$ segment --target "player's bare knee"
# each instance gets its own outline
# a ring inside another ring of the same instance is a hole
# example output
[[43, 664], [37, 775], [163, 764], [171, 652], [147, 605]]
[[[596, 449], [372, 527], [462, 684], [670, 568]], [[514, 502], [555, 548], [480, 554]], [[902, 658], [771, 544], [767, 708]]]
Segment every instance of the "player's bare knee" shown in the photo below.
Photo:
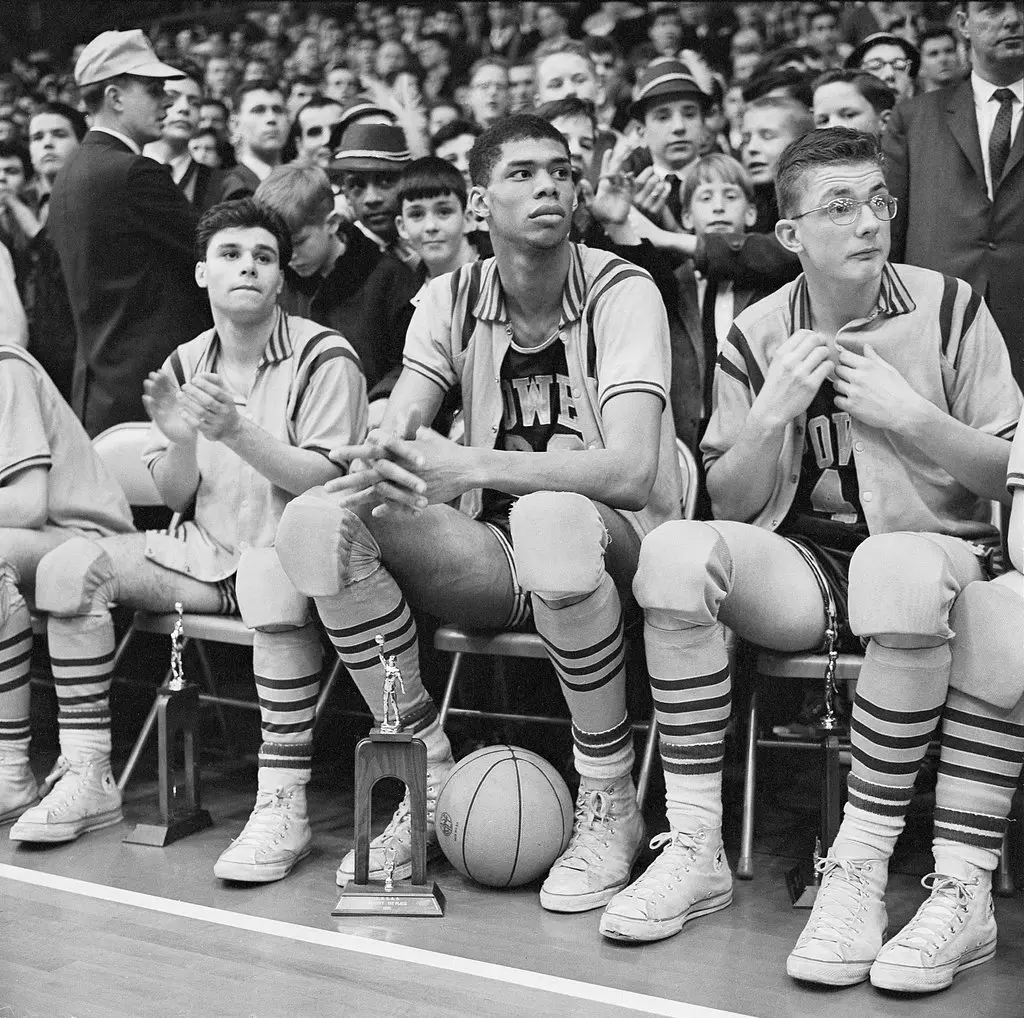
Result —
[[1024, 599], [1008, 586], [992, 582], [978, 581], [965, 586], [950, 612], [950, 623], [955, 635], [951, 643], [952, 660], [950, 684], [969, 695], [1005, 710], [1013, 709], [1024, 698], [1024, 649], [1021, 642], [1021, 632], [1024, 627]]
[[35, 598], [38, 608], [56, 616], [75, 616], [106, 613], [110, 603], [118, 599], [118, 578], [113, 561], [100, 545], [87, 539], [75, 537], [58, 546], [43, 557], [37, 569]]
[[651, 620], [651, 613], [664, 613], [673, 619], [689, 626], [706, 626], [716, 623], [721, 602], [731, 589], [733, 564], [727, 544], [718, 532], [701, 521], [671, 521], [660, 526], [645, 537], [641, 547], [638, 567], [633, 583], [633, 593]]
[[276, 533], [275, 546], [284, 571], [296, 589], [308, 596], [333, 596], [338, 594], [346, 584], [366, 577], [379, 567], [381, 554], [376, 541], [356, 514], [338, 505], [337, 500], [327, 495], [321, 486], [310, 490], [290, 501], [283, 511]]
[[597, 589], [605, 575], [604, 552], [608, 537], [600, 512], [591, 500], [580, 494], [568, 492], [537, 492], [520, 497], [512, 508], [509, 519], [517, 573], [521, 586], [546, 600], [558, 600], [588, 594]]
[[296, 589], [285, 572], [274, 547], [243, 550], [236, 572], [236, 595], [242, 620], [248, 628], [266, 632], [281, 632], [298, 629], [310, 622], [308, 597]]
[[958, 590], [945, 555], [934, 542], [914, 533], [892, 533], [870, 536], [858, 547], [852, 558], [849, 573], [849, 618], [851, 630], [859, 636], [879, 638], [880, 642], [893, 646], [929, 646], [950, 639], [949, 611]]

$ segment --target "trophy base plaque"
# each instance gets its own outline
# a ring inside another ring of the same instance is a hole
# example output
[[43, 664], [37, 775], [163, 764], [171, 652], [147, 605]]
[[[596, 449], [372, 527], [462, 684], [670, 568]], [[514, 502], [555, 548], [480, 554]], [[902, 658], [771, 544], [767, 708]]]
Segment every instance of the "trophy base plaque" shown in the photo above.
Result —
[[[124, 843], [163, 847], [183, 837], [212, 826], [210, 813], [201, 807], [199, 770], [197, 761], [196, 724], [198, 719], [199, 695], [197, 686], [189, 685], [177, 689], [167, 683], [158, 691], [157, 712], [159, 767], [159, 811], [157, 815], [144, 819], [123, 839]], [[182, 733], [184, 754], [184, 781], [180, 787], [174, 787], [175, 735]]]
[[444, 894], [435, 882], [417, 885], [410, 880], [394, 881], [391, 890], [387, 890], [383, 882], [372, 882], [365, 884], [357, 884], [353, 881], [346, 886], [332, 912], [332, 916], [395, 916], [406, 917], [427, 916], [436, 917], [443, 916], [446, 903]]

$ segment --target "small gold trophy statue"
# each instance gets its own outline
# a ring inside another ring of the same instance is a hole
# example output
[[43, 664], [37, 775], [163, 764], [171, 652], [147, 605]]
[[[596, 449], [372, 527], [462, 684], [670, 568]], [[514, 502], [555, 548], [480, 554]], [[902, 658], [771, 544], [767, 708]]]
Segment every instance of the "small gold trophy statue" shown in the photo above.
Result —
[[[178, 616], [171, 633], [171, 660], [169, 672], [158, 692], [155, 708], [158, 732], [159, 773], [159, 816], [141, 821], [123, 840], [127, 843], [157, 846], [165, 846], [185, 836], [211, 826], [212, 822], [209, 812], [201, 807], [196, 729], [199, 705], [199, 688], [185, 680], [182, 665], [182, 654], [184, 642], [183, 605], [177, 601], [175, 608]], [[180, 731], [183, 743], [183, 785], [174, 783], [176, 736]]]
[[[398, 690], [404, 691], [404, 684], [394, 656], [384, 657], [384, 637], [378, 633], [375, 639], [384, 671], [382, 723], [357, 745], [355, 753], [355, 877], [344, 889], [331, 915], [338, 916], [360, 915], [443, 916], [445, 897], [435, 882], [428, 883], [426, 875], [426, 748], [422, 740], [403, 730], [398, 705]], [[406, 783], [410, 801], [412, 868], [411, 880], [397, 881], [393, 879], [396, 849], [392, 843], [385, 847], [385, 881], [369, 881], [369, 863], [372, 789], [379, 779], [393, 776]]]

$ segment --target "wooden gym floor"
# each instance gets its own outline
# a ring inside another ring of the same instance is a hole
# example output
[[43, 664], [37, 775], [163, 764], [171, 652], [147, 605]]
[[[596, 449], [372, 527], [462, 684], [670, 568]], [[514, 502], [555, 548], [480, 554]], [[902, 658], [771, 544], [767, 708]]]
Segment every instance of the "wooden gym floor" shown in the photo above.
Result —
[[[448, 899], [444, 919], [333, 919], [335, 865], [351, 843], [350, 767], [353, 721], [334, 717], [321, 730], [310, 793], [315, 851], [285, 881], [261, 886], [223, 884], [211, 875], [214, 860], [247, 819], [256, 786], [253, 759], [205, 766], [204, 797], [216, 825], [163, 849], [122, 844], [130, 824], [154, 808], [157, 788], [145, 771], [128, 787], [125, 823], [55, 847], [15, 846], [0, 828], [0, 1018], [246, 1018], [342, 1016], [580, 1016], [675, 1015], [690, 1018], [898, 1018], [1023, 1018], [1024, 904], [1021, 897], [996, 900], [1001, 940], [995, 960], [959, 976], [951, 990], [921, 998], [879, 993], [866, 984], [839, 992], [798, 985], [785, 976], [784, 962], [808, 915], [791, 909], [784, 878], [815, 827], [813, 814], [787, 815], [784, 798], [800, 783], [801, 754], [786, 754], [774, 795], [766, 769], [753, 882], [736, 881], [732, 907], [689, 924], [676, 938], [635, 947], [606, 941], [596, 931], [600, 911], [564, 917], [540, 909], [535, 886], [504, 892], [478, 888], [441, 860], [429, 869]], [[921, 834], [928, 823], [910, 818], [907, 835], [918, 843], [897, 855], [888, 908], [895, 929], [908, 919], [925, 893], [917, 883], [928, 867]], [[40, 775], [55, 758], [55, 747], [37, 735], [33, 760]], [[398, 796], [382, 784], [373, 808], [381, 827]], [[660, 786], [654, 786], [648, 811], [652, 834], [662, 823]], [[36, 691], [33, 714], [48, 714], [50, 693]], [[726, 836], [732, 862], [738, 843], [734, 822]], [[256, 730], [256, 716], [243, 715], [239, 728]], [[815, 778], [812, 766], [804, 781], [812, 803]], [[568, 736], [541, 733], [552, 747]]]

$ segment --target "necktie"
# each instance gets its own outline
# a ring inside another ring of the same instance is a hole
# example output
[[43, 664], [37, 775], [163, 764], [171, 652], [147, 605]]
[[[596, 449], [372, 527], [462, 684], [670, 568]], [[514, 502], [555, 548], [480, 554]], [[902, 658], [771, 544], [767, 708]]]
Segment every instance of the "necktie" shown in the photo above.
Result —
[[702, 333], [705, 361], [705, 371], [703, 381], [703, 398], [704, 420], [710, 419], [712, 410], [713, 379], [718, 353], [718, 340], [715, 317], [718, 283], [716, 279], [708, 279], [705, 289], [701, 316], [702, 322]]
[[1010, 134], [1014, 96], [1010, 89], [1000, 88], [993, 93], [992, 98], [998, 101], [1000, 105], [989, 141], [989, 155], [993, 194], [1001, 178], [1010, 150]]
[[670, 186], [670, 192], [666, 202], [667, 207], [678, 225], [681, 227], [681, 201], [680, 196], [681, 180], [676, 174], [667, 174], [665, 180]]

